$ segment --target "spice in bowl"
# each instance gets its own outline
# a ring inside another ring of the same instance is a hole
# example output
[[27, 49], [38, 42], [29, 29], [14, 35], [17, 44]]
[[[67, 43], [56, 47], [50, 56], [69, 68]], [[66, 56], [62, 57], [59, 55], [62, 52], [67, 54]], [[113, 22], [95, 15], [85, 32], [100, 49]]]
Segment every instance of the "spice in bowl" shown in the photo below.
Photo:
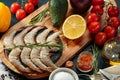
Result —
[[93, 56], [91, 52], [87, 51], [84, 51], [80, 53], [78, 58], [77, 61], [77, 65], [78, 69], [82, 72], [88, 72], [92, 70], [93, 68]]

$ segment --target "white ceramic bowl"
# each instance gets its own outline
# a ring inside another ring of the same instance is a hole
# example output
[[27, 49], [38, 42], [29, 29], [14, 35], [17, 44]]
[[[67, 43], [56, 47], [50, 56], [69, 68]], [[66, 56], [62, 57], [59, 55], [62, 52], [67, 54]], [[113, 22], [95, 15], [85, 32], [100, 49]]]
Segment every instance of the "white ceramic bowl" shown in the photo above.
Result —
[[66, 68], [62, 67], [64, 68], [60, 68], [56, 69], [50, 74], [49, 79], [50, 80], [79, 80], [78, 76], [75, 71], [71, 70], [73, 69]]

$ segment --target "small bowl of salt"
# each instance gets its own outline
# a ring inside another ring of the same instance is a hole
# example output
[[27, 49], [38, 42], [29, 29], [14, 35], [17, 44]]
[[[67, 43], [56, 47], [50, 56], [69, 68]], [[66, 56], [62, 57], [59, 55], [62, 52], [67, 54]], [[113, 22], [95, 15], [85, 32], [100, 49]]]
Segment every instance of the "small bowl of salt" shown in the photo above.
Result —
[[75, 71], [71, 70], [73, 69], [66, 68], [62, 67], [64, 68], [59, 68], [55, 69], [51, 74], [50, 73], [49, 80], [79, 80], [78, 76]]

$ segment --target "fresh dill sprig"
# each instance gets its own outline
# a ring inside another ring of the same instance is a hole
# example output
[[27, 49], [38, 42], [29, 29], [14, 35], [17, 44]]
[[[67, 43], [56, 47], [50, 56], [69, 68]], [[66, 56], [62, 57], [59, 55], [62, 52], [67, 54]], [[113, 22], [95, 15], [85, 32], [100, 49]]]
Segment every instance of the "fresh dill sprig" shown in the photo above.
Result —
[[49, 15], [49, 11], [48, 7], [36, 16], [31, 19], [29, 23], [30, 24], [34, 24], [40, 21], [42, 21], [45, 17]]
[[36, 48], [40, 46], [41, 47], [57, 47], [61, 49], [63, 49], [63, 46], [59, 44], [54, 44], [56, 43], [49, 44], [49, 42], [44, 42], [46, 43], [41, 44], [43, 43], [30, 44], [24, 45], [20, 45], [9, 48], [9, 50], [11, 50], [17, 48], [21, 48], [25, 47], [30, 48]]

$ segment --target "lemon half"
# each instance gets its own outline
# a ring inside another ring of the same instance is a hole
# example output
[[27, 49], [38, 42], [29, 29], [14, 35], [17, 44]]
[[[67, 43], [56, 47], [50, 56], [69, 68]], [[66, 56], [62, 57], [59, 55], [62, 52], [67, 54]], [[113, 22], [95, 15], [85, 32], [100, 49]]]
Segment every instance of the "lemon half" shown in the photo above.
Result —
[[63, 34], [66, 38], [71, 39], [76, 39], [80, 37], [85, 33], [86, 29], [86, 21], [85, 20], [82, 16], [75, 14], [73, 15], [72, 15], [66, 18], [66, 19], [63, 24], [62, 28]]

